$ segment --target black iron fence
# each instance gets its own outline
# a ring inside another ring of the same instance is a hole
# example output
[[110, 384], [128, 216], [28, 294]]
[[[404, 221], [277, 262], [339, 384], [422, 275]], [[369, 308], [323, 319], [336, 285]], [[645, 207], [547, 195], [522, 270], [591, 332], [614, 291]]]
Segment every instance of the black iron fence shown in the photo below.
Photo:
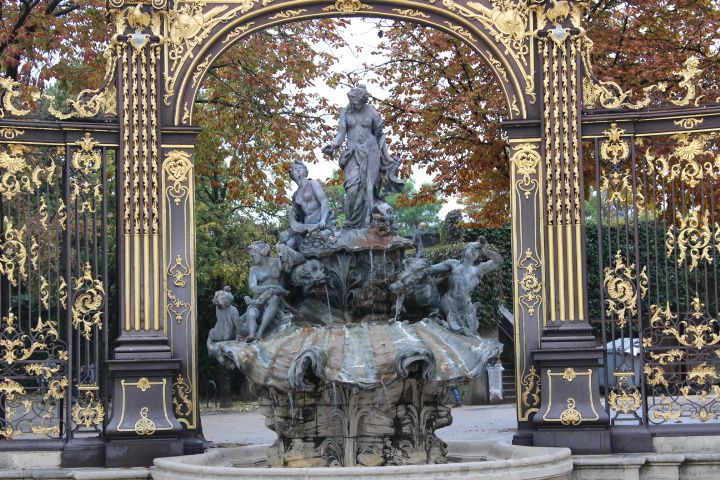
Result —
[[684, 133], [681, 123], [676, 134], [635, 137], [613, 124], [594, 143], [594, 166], [588, 174], [590, 199], [586, 211], [589, 220], [597, 225], [597, 251], [597, 269], [603, 288], [590, 293], [590, 304], [598, 305], [602, 342], [607, 352], [604, 372], [600, 378], [613, 424], [681, 425], [718, 423], [720, 410], [720, 337], [718, 291], [718, 262], [720, 255], [719, 197], [720, 161], [719, 136], [714, 132]]
[[75, 141], [65, 143], [37, 142], [7, 142], [9, 136], [22, 134], [5, 127], [2, 131], [6, 141], [0, 145], [0, 341], [0, 439], [68, 439], [75, 435], [101, 435], [107, 409], [107, 401], [102, 368], [108, 349], [110, 298], [116, 287], [108, 280], [114, 278], [115, 196], [115, 150], [102, 146], [89, 132]]

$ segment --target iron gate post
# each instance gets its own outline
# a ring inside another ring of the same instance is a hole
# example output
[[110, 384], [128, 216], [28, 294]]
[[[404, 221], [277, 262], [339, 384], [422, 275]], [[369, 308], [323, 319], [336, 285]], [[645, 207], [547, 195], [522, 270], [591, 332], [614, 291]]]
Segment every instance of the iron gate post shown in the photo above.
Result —
[[114, 353], [114, 359], [108, 362], [108, 371], [111, 378], [112, 413], [106, 428], [106, 466], [128, 466], [151, 465], [153, 458], [183, 454], [182, 427], [174, 413], [173, 393], [181, 371], [181, 362], [172, 350], [169, 339], [166, 250], [166, 241], [173, 235], [166, 230], [161, 152], [162, 140], [159, 107], [161, 48], [163, 36], [162, 25], [149, 19], [167, 8], [167, 0], [127, 3], [121, 0], [109, 2], [116, 21], [117, 73], [118, 117], [120, 141], [118, 164], [118, 252], [120, 333]]
[[533, 353], [533, 360], [537, 368], [541, 390], [540, 406], [533, 419], [533, 445], [570, 447], [575, 453], [597, 453], [610, 452], [611, 446], [608, 415], [600, 402], [598, 376], [602, 356], [587, 318], [587, 286], [585, 270], [585, 240], [584, 191], [581, 138], [582, 63], [581, 56], [583, 30], [581, 22], [582, 15], [572, 15], [562, 21], [551, 24], [537, 33], [539, 58], [538, 65], [542, 65], [543, 116], [542, 120], [545, 200], [543, 236], [545, 258], [546, 310], [538, 347]]

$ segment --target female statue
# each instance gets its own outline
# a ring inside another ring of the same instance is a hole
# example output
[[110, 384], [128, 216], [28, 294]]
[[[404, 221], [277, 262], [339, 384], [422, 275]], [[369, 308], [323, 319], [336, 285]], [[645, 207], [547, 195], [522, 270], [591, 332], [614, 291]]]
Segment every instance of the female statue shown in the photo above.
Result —
[[325, 191], [318, 180], [308, 179], [308, 170], [304, 163], [297, 161], [290, 166], [290, 177], [296, 184], [298, 188], [292, 195], [292, 206], [287, 206], [290, 228], [282, 232], [279, 240], [295, 250], [299, 249], [301, 237], [312, 232], [330, 227], [335, 217], [332, 212]]
[[397, 180], [396, 176], [399, 163], [391, 158], [388, 151], [383, 130], [383, 122], [379, 114], [368, 102], [369, 96], [364, 86], [352, 88], [348, 94], [349, 105], [341, 111], [336, 137], [331, 143], [323, 148], [323, 153], [330, 155], [340, 148], [347, 138], [347, 147], [340, 156], [339, 165], [343, 170], [345, 178], [344, 186], [345, 192], [344, 212], [345, 216], [344, 228], [362, 228], [370, 226], [375, 200], [381, 200], [381, 174], [385, 174], [386, 183], [385, 191], [402, 191], [403, 184]]

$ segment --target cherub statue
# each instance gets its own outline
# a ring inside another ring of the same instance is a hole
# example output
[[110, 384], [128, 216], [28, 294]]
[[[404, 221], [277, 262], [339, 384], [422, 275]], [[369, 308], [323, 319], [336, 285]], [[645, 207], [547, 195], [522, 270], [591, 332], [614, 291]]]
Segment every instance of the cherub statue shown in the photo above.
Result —
[[215, 292], [212, 301], [216, 308], [216, 323], [209, 333], [207, 342], [209, 354], [223, 364], [222, 356], [215, 344], [219, 342], [236, 339], [238, 337], [244, 337], [248, 335], [246, 319], [247, 315], [240, 316], [237, 308], [233, 305], [234, 297], [230, 287], [226, 286], [222, 290]]
[[[503, 262], [502, 256], [497, 252], [487, 247], [485, 238], [480, 237], [477, 242], [468, 243], [463, 250], [463, 256], [462, 260], [450, 259], [438, 264], [432, 265], [431, 270], [434, 275], [449, 274], [447, 281], [448, 287], [441, 297], [440, 304], [440, 311], [446, 319], [450, 330], [469, 336], [477, 335], [478, 324], [475, 307], [470, 298], [471, 293], [478, 285], [484, 275], [498, 268]], [[482, 263], [476, 263], [482, 254], [490, 259]]]

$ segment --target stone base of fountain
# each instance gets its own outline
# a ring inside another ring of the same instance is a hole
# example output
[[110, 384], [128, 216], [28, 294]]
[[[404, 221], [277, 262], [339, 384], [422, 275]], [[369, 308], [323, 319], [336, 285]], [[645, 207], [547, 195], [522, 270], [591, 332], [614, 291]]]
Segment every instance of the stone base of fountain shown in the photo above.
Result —
[[448, 442], [449, 451], [447, 464], [368, 467], [325, 467], [296, 469], [268, 467], [268, 445], [249, 446], [236, 448], [213, 449], [204, 454], [188, 456], [156, 459], [152, 477], [156, 480], [194, 480], [200, 478], [207, 480], [228, 479], [251, 479], [294, 480], [312, 478], [351, 480], [455, 480], [462, 479], [505, 480], [512, 479], [535, 480], [570, 480], [573, 467], [570, 450], [565, 448], [511, 446], [500, 442], [465, 441], [461, 442]]
[[413, 378], [393, 382], [383, 388], [364, 390], [344, 385], [300, 392], [293, 396], [280, 396], [266, 389], [261, 392], [261, 411], [266, 417], [266, 425], [278, 433], [278, 440], [269, 448], [268, 463], [274, 467], [313, 467], [368, 466], [446, 463], [447, 448], [444, 442], [435, 436], [434, 430], [451, 424], [450, 408], [443, 403], [448, 390]]
[[278, 440], [271, 448], [268, 457], [269, 464], [277, 467], [367, 466], [446, 463], [446, 445], [433, 434], [435, 430], [452, 424], [452, 416], [445, 400], [449, 389], [477, 377], [489, 361], [499, 356], [503, 345], [494, 340], [451, 332], [431, 319], [417, 322], [368, 322], [322, 326], [285, 325], [260, 342], [249, 343], [233, 341], [220, 342], [213, 345], [226, 361], [244, 372], [261, 399], [261, 413], [267, 417], [266, 425], [278, 434]]

